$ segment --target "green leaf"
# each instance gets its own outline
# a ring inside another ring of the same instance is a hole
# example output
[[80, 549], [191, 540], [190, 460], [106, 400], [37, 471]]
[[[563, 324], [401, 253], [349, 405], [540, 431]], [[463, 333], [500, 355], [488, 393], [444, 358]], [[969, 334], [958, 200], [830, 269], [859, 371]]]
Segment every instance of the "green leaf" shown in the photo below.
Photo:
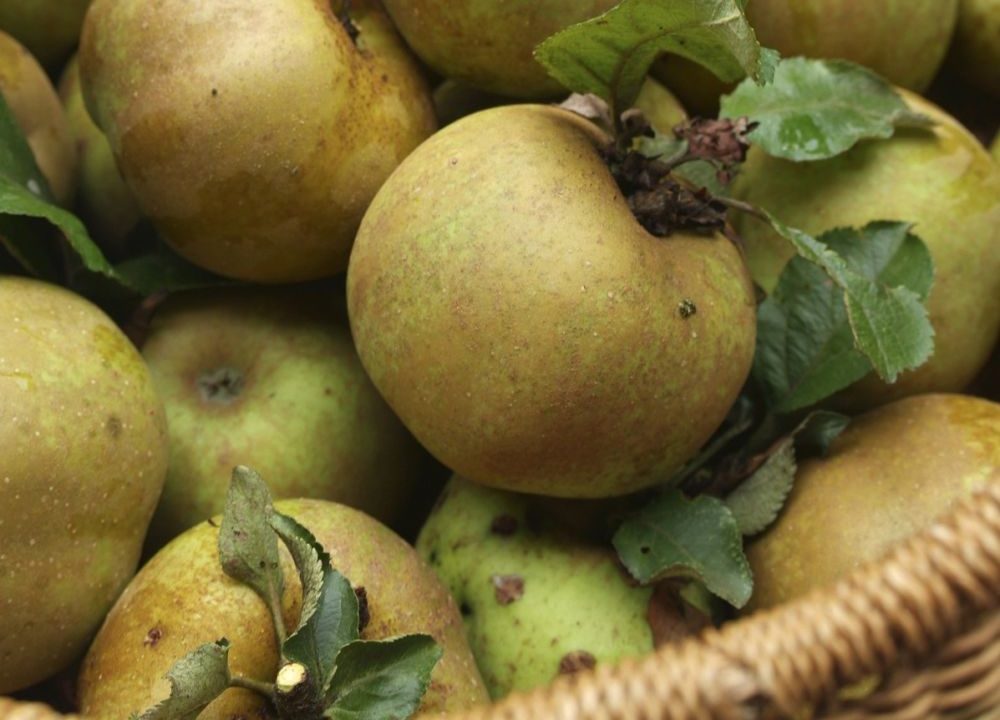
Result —
[[778, 62], [772, 83], [760, 85], [745, 80], [732, 94], [722, 98], [720, 116], [730, 118], [748, 117], [759, 125], [748, 137], [770, 155], [797, 161], [813, 161], [829, 158], [845, 152], [862, 139], [891, 137], [897, 126], [929, 126], [931, 119], [911, 111], [890, 83], [866, 68], [845, 61], [792, 58]]
[[839, 413], [827, 411], [817, 411], [810, 414], [807, 418], [796, 430], [794, 435], [797, 455], [801, 457], [809, 455], [822, 456], [826, 455], [831, 444], [847, 427], [850, 423], [850, 417]]
[[356, 641], [341, 649], [330, 691], [333, 700], [326, 710], [325, 717], [337, 720], [384, 720], [408, 718], [415, 712], [430, 683], [430, 677], [434, 667], [442, 655], [442, 651], [431, 636], [424, 635], [409, 635], [386, 641]]
[[735, 518], [741, 533], [745, 536], [755, 535], [763, 531], [776, 519], [793, 487], [797, 466], [793, 438], [785, 438], [757, 470], [726, 497], [724, 502]]
[[299, 571], [303, 587], [302, 610], [299, 625], [282, 646], [282, 654], [288, 661], [301, 663], [313, 679], [316, 687], [320, 691], [327, 686], [334, 671], [336, 659], [342, 648], [359, 637], [359, 605], [357, 596], [347, 579], [331, 567], [328, 555], [307, 529], [290, 517], [273, 512], [270, 523], [289, 550]]
[[279, 560], [277, 536], [270, 526], [269, 517], [273, 510], [270, 493], [258, 473], [244, 466], [237, 466], [233, 471], [218, 539], [220, 562], [225, 573], [251, 587], [267, 604], [274, 618], [280, 618], [283, 589], [283, 578]]
[[[0, 95], [0, 214], [9, 216], [39, 218], [47, 221], [61, 230], [70, 246], [89, 270], [114, 278], [114, 271], [94, 242], [90, 238], [82, 222], [71, 213], [55, 205], [46, 180], [38, 168], [33, 155], [6, 101]], [[2, 231], [4, 235], [4, 245], [30, 272], [51, 278], [51, 268], [44, 267], [39, 261], [39, 236], [36, 228], [29, 230], [32, 226], [3, 224]]]
[[768, 528], [778, 517], [794, 485], [798, 457], [810, 454], [825, 454], [830, 444], [846, 427], [850, 421], [848, 417], [834, 412], [817, 411], [812, 413], [793, 430], [773, 444], [766, 459], [753, 474], [727, 495], [724, 502], [733, 514], [744, 536], [756, 535]]
[[572, 91], [597, 95], [609, 102], [614, 119], [634, 103], [651, 64], [662, 52], [673, 52], [703, 65], [725, 81], [735, 81], [747, 76], [757, 80], [766, 80], [764, 74], [772, 64], [771, 59], [762, 59], [761, 48], [743, 12], [743, 3], [733, 0], [670, 0], [626, 0], [597, 18], [570, 27], [552, 36], [536, 48], [535, 57], [552, 76]]
[[624, 565], [635, 578], [645, 584], [669, 577], [686, 577], [700, 581], [713, 593], [736, 607], [742, 607], [752, 594], [751, 570], [742, 549], [742, 534], [733, 515], [723, 502], [716, 498], [704, 495], [689, 500], [678, 489], [665, 492], [636, 515], [623, 523], [614, 536], [613, 543]]
[[934, 268], [927, 247], [902, 223], [884, 221], [871, 223], [862, 230], [837, 230], [816, 239], [767, 215], [774, 229], [794, 245], [800, 257], [824, 270], [819, 274], [793, 259], [782, 274], [774, 294], [760, 308], [758, 319], [758, 351], [753, 374], [761, 382], [773, 410], [787, 412], [819, 401], [863, 376], [862, 359], [854, 350], [865, 356], [883, 380], [894, 383], [900, 372], [921, 366], [933, 352], [933, 329], [922, 300], [927, 296]]
[[172, 292], [218, 286], [236, 284], [234, 281], [215, 275], [188, 262], [169, 249], [161, 248], [159, 251], [126, 260], [115, 267], [115, 272], [128, 288], [144, 296], [149, 296], [161, 291]]
[[216, 642], [204, 644], [177, 661], [166, 674], [171, 686], [171, 693], [168, 698], [137, 716], [139, 720], [194, 720], [206, 706], [225, 691], [231, 683], [228, 662], [229, 643], [225, 638]]

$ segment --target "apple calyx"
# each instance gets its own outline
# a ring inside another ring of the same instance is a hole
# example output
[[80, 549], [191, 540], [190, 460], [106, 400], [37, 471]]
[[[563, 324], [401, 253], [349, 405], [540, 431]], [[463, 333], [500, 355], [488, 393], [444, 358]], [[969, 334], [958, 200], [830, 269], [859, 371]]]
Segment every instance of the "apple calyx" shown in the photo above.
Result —
[[238, 399], [245, 386], [245, 376], [243, 372], [231, 367], [224, 366], [203, 372], [197, 379], [196, 382], [200, 396], [204, 402], [223, 405], [230, 405]]

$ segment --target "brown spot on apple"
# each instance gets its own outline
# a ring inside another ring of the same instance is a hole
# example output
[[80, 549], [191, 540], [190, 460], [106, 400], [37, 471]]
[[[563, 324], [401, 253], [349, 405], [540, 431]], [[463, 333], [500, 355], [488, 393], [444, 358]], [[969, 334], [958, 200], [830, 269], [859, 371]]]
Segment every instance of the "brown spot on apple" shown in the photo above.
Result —
[[491, 580], [494, 587], [495, 596], [498, 603], [505, 606], [510, 604], [519, 599], [523, 596], [525, 584], [523, 578], [517, 575], [492, 575]]
[[592, 669], [596, 666], [596, 658], [590, 653], [584, 650], [578, 650], [567, 653], [560, 661], [558, 673], [562, 675], [573, 674]]

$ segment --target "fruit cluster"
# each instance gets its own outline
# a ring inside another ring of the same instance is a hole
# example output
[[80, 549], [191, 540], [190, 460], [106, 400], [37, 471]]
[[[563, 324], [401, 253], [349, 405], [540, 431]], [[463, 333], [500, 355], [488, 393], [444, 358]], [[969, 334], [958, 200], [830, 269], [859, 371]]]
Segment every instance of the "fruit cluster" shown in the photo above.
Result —
[[929, 523], [958, 498], [1000, 477], [1000, 137], [986, 150], [1000, 123], [1000, 0], [448, 0], [6, 0], [0, 7], [0, 693], [41, 700], [96, 718], [388, 718], [460, 710], [651, 649], [828, 584]]

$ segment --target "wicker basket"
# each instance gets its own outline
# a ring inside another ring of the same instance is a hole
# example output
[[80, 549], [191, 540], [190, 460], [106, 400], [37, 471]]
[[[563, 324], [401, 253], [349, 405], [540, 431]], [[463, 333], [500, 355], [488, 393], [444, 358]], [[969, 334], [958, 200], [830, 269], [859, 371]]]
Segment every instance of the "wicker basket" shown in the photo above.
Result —
[[[657, 652], [644, 659], [561, 679], [548, 688], [509, 697], [497, 705], [462, 715], [461, 720], [696, 720], [800, 719], [818, 717], [842, 720], [1000, 719], [1000, 482], [998, 478], [950, 515], [882, 560], [861, 570], [830, 589]], [[0, 720], [54, 720], [61, 717], [44, 706], [0, 700]]]

